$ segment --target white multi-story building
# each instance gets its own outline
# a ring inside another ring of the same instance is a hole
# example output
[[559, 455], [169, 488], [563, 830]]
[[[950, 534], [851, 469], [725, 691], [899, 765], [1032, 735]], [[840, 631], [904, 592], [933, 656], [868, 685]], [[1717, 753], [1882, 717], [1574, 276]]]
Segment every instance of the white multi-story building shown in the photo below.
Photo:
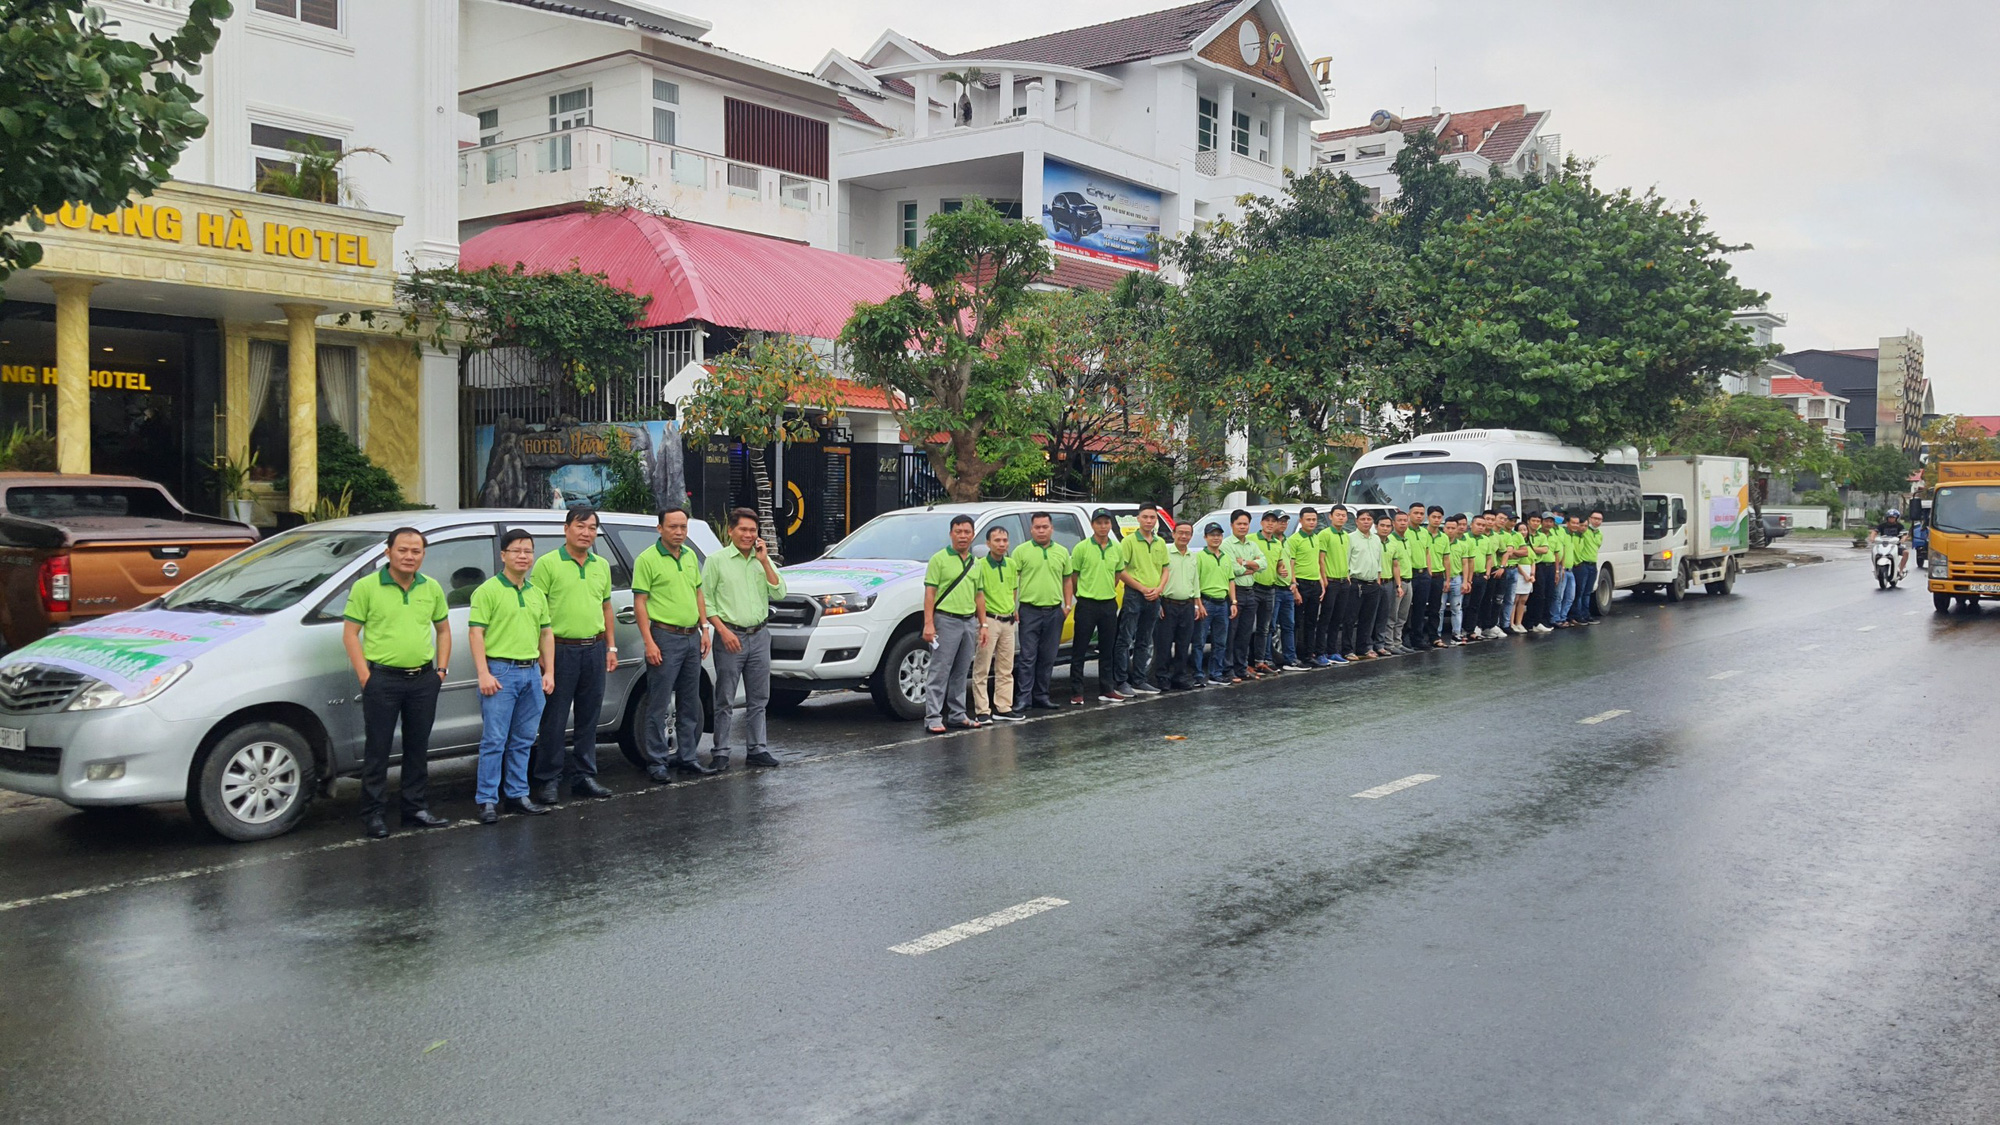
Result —
[[[1724, 373], [1719, 380], [1720, 389], [1727, 393], [1770, 396], [1777, 381], [1788, 378], [1797, 378], [1798, 372], [1789, 364], [1778, 358], [1767, 358], [1752, 371]], [[1775, 332], [1787, 324], [1787, 315], [1761, 307], [1738, 310], [1732, 317], [1732, 323], [1748, 331], [1750, 344], [1760, 348], [1768, 348], [1775, 345]]]
[[1836, 445], [1844, 444], [1846, 429], [1846, 410], [1850, 399], [1831, 393], [1822, 383], [1795, 375], [1775, 377], [1770, 386], [1769, 395], [1792, 407], [1799, 416], [1815, 427], [1823, 430]]
[[457, 176], [462, 234], [468, 238], [497, 224], [572, 210], [594, 198], [663, 210], [680, 219], [784, 238], [829, 250], [836, 246], [835, 204], [830, 179], [832, 129], [846, 111], [831, 83], [714, 46], [704, 39], [712, 25], [646, 0], [457, 0], [462, 17], [459, 107], [477, 123], [477, 147], [460, 153]]
[[[163, 482], [196, 508], [219, 509], [210, 465], [217, 456], [258, 456], [260, 518], [280, 521], [316, 505], [316, 421], [338, 424], [416, 500], [448, 507], [457, 501], [456, 361], [388, 333], [340, 323], [340, 314], [391, 307], [396, 270], [408, 264], [450, 264], [458, 249], [455, 155], [462, 131], [457, 106], [458, 0], [239, 0], [195, 82], [211, 126], [179, 157], [171, 184], [108, 215], [65, 206], [42, 232], [18, 232], [44, 247], [42, 263], [7, 279], [0, 319], [0, 417], [52, 430], [66, 470], [136, 473]], [[337, 202], [308, 201], [258, 191], [267, 170], [296, 162], [304, 145], [347, 153]], [[119, 35], [137, 39], [173, 34], [185, 19], [186, 0], [97, 0]], [[278, 495], [268, 482], [288, 476], [290, 492]]]
[[1314, 124], [1327, 107], [1277, 0], [1204, 0], [1187, 6], [972, 50], [947, 53], [888, 30], [858, 57], [830, 51], [814, 73], [845, 88], [844, 116], [836, 135], [840, 249], [865, 257], [888, 258], [921, 239], [925, 220], [974, 196], [1043, 226], [1058, 252], [1059, 274], [1157, 267], [1153, 237], [1172, 237], [1237, 211], [1243, 194], [1277, 195], [1286, 170], [1311, 166]]
[[1444, 160], [1459, 167], [1464, 174], [1485, 178], [1494, 167], [1514, 178], [1560, 166], [1562, 159], [1561, 136], [1548, 131], [1551, 111], [1529, 111], [1524, 104], [1460, 112], [1433, 111], [1430, 115], [1406, 120], [1383, 110], [1374, 114], [1368, 124], [1318, 134], [1316, 166], [1348, 173], [1370, 191], [1371, 198], [1379, 203], [1395, 198], [1400, 189], [1391, 167], [1398, 153], [1419, 133], [1427, 130], [1435, 136]]

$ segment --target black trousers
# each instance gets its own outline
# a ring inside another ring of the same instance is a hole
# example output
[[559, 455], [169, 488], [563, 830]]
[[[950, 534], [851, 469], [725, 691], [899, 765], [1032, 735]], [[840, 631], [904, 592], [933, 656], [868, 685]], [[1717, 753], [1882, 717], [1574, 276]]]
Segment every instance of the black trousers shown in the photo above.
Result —
[[[1364, 580], [1359, 583], [1358, 594], [1358, 608], [1354, 631], [1356, 647], [1353, 651], [1364, 653], [1375, 650], [1375, 631], [1387, 608], [1384, 603], [1385, 588], [1379, 583]], [[1389, 592], [1393, 596], [1393, 588]]]
[[1433, 571], [1430, 577], [1430, 589], [1424, 617], [1425, 626], [1424, 639], [1426, 643], [1433, 643], [1443, 638], [1444, 630], [1449, 626], [1444, 617], [1444, 604], [1450, 579], [1450, 573]]
[[1112, 689], [1115, 670], [1111, 655], [1118, 623], [1119, 602], [1111, 599], [1095, 599], [1078, 597], [1075, 604], [1071, 656], [1069, 668], [1073, 696], [1084, 695], [1084, 665], [1091, 647], [1095, 645], [1100, 695]]
[[1430, 572], [1426, 570], [1413, 575], [1410, 580], [1411, 594], [1411, 606], [1402, 637], [1397, 639], [1408, 648], [1420, 648], [1426, 645], [1425, 636], [1424, 615], [1429, 604], [1432, 581]]
[[1014, 678], [1016, 696], [1013, 710], [1024, 714], [1031, 705], [1054, 706], [1051, 696], [1052, 677], [1059, 651], [1061, 634], [1066, 615], [1060, 605], [1042, 606], [1024, 604], [1019, 607], [1019, 629]]
[[400, 723], [401, 751], [400, 806], [405, 816], [427, 808], [427, 756], [441, 683], [434, 669], [426, 669], [410, 675], [373, 668], [361, 695], [365, 740], [361, 812], [364, 818], [383, 815], [386, 807], [386, 788], [391, 747]]
[[1295, 642], [1297, 654], [1301, 661], [1310, 661], [1322, 654], [1320, 619], [1325, 604], [1319, 582], [1315, 580], [1299, 579], [1298, 586], [1300, 600], [1295, 609]]
[[1354, 636], [1359, 600], [1359, 586], [1351, 579], [1333, 579], [1322, 608], [1322, 632], [1326, 639], [1321, 650], [1330, 655], [1344, 655], [1356, 652]]
[[1484, 574], [1475, 574], [1471, 580], [1469, 591], [1462, 604], [1462, 628], [1465, 633], [1470, 634], [1484, 628], [1487, 610], [1488, 592], [1488, 582]]
[[1155, 634], [1155, 652], [1150, 675], [1146, 678], [1154, 687], [1186, 689], [1194, 687], [1197, 681], [1193, 665], [1196, 630], [1195, 601], [1177, 603], [1162, 599], [1163, 614]]
[[1534, 569], [1535, 576], [1533, 589], [1529, 597], [1523, 623], [1528, 628], [1546, 624], [1552, 609], [1559, 579], [1556, 565], [1552, 562], [1538, 562]]
[[1257, 586], [1253, 585], [1238, 585], [1235, 590], [1238, 605], [1237, 615], [1231, 623], [1228, 638], [1228, 663], [1231, 676], [1238, 678], [1245, 678], [1250, 663], [1257, 616]]

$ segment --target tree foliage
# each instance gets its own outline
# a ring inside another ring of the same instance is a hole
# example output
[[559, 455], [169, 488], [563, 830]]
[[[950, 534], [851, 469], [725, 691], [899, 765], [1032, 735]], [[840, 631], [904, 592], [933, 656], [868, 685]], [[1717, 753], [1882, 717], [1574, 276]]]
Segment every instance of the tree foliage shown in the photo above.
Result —
[[680, 416], [686, 433], [734, 437], [748, 448], [762, 534], [775, 550], [778, 544], [774, 488], [764, 457], [765, 447], [779, 441], [810, 441], [817, 435], [807, 411], [833, 416], [840, 412], [841, 403], [830, 360], [804, 338], [770, 334], [749, 340], [713, 362], [713, 370], [680, 406]]
[[1463, 174], [1457, 165], [1446, 161], [1433, 132], [1420, 130], [1398, 153], [1390, 166], [1398, 181], [1398, 194], [1385, 210], [1393, 241], [1407, 254], [1415, 255], [1427, 240], [1447, 224], [1462, 221], [1490, 209], [1496, 193], [1541, 186], [1539, 175], [1518, 184], [1500, 178], [1497, 166], [1486, 180]]
[[1046, 459], [1051, 487], [1057, 495], [1085, 496], [1089, 485], [1088, 463], [1096, 455], [1115, 460], [1139, 448], [1144, 437], [1158, 426], [1134, 400], [1143, 396], [1157, 363], [1149, 312], [1137, 290], [1142, 275], [1130, 274], [1114, 295], [1087, 289], [1039, 294], [1022, 309], [1019, 332], [1027, 357], [1026, 410]]
[[2000, 441], [1987, 432], [1982, 425], [1962, 415], [1950, 414], [1935, 418], [1923, 428], [1922, 439], [1927, 448], [1928, 456], [1924, 466], [1924, 484], [1934, 487], [1938, 478], [1937, 465], [1942, 462], [2000, 460]]
[[1432, 428], [1505, 427], [1546, 431], [1596, 451], [1671, 428], [1681, 410], [1711, 394], [1721, 373], [1751, 369], [1770, 353], [1752, 345], [1731, 314], [1768, 298], [1737, 283], [1726, 256], [1736, 250], [1711, 232], [1699, 209], [1675, 210], [1653, 192], [1602, 191], [1575, 165], [1548, 181], [1499, 193], [1491, 210], [1442, 224], [1418, 252], [1419, 300], [1426, 309], [1418, 330], [1428, 359], [1398, 397]]
[[292, 163], [273, 162], [265, 168], [255, 185], [258, 192], [336, 205], [344, 203], [364, 207], [365, 201], [349, 179], [342, 175], [345, 162], [358, 155], [373, 155], [389, 163], [387, 154], [376, 148], [364, 146], [347, 148], [336, 151], [327, 149], [315, 139], [289, 141], [286, 147], [295, 157]]
[[[80, 0], [0, 0], [0, 229], [25, 220], [34, 231], [43, 228], [40, 216], [75, 202], [107, 214], [125, 205], [133, 194], [147, 195], [168, 179], [182, 149], [205, 131], [209, 120], [194, 108], [200, 94], [188, 80], [216, 45], [220, 23], [233, 13], [230, 0], [188, 0], [184, 26], [170, 37], [152, 36], [147, 44], [113, 37], [102, 9]], [[0, 231], [0, 278], [41, 261], [41, 246]]]
[[396, 480], [387, 470], [375, 464], [338, 425], [322, 422], [317, 429], [317, 469], [318, 493], [323, 499], [348, 496], [347, 508], [353, 514], [399, 511], [419, 507], [409, 501]]
[[397, 301], [403, 331], [442, 349], [457, 345], [467, 355], [483, 349], [519, 347], [562, 372], [583, 393], [593, 392], [601, 382], [631, 376], [639, 360], [643, 344], [634, 329], [650, 299], [613, 286], [606, 275], [573, 269], [553, 272], [531, 272], [518, 262], [512, 269], [496, 266], [468, 271], [449, 266], [414, 270], [397, 279]]
[[1730, 395], [1718, 394], [1681, 413], [1663, 443], [1665, 451], [1680, 454], [1705, 454], [1746, 458], [1757, 471], [1768, 474], [1831, 473], [1837, 462], [1840, 452], [1821, 428], [1813, 426], [1782, 400], [1748, 394]]
[[1914, 469], [1912, 459], [1898, 446], [1877, 444], [1861, 447], [1848, 454], [1841, 483], [1847, 487], [1865, 494], [1878, 497], [1907, 494]]
[[1006, 219], [982, 201], [969, 200], [960, 211], [936, 213], [927, 220], [925, 237], [916, 247], [905, 249], [906, 288], [882, 302], [859, 304], [840, 338], [858, 379], [887, 392], [899, 424], [925, 449], [936, 474], [954, 500], [977, 500], [983, 482], [1014, 454], [1030, 424], [1023, 406], [1026, 363], [1016, 321], [1030, 297], [1029, 286], [1052, 269], [1039, 226]]

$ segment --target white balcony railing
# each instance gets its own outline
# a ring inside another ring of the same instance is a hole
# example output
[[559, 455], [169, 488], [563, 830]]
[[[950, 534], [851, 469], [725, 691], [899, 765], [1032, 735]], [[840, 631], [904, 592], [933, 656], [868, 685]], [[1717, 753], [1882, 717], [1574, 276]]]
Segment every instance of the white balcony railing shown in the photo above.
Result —
[[830, 249], [836, 233], [828, 181], [589, 126], [460, 150], [459, 180], [461, 218], [469, 220], [583, 201], [596, 189], [637, 188], [677, 217], [792, 238]]

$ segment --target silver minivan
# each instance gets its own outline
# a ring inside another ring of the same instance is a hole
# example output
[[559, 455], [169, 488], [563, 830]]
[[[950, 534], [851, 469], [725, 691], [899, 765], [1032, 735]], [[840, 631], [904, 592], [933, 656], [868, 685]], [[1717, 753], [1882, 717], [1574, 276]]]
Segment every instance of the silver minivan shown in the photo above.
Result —
[[[439, 699], [430, 754], [439, 757], [476, 752], [481, 725], [476, 675], [466, 636], [469, 597], [498, 567], [498, 535], [507, 528], [521, 527], [535, 535], [537, 556], [562, 544], [559, 509], [389, 513], [310, 524], [272, 537], [215, 566], [160, 600], [89, 623], [102, 645], [145, 645], [181, 617], [215, 628], [216, 639], [184, 660], [163, 661], [141, 687], [121, 689], [69, 666], [37, 662], [31, 648], [0, 661], [0, 787], [90, 808], [184, 800], [196, 819], [233, 841], [262, 839], [285, 833], [297, 823], [311, 798], [339, 775], [359, 773], [364, 752], [358, 687], [342, 647], [342, 615], [350, 584], [383, 563], [385, 535], [398, 526], [416, 527], [430, 540], [422, 571], [447, 589], [454, 658]], [[611, 563], [620, 665], [608, 683], [598, 725], [636, 765], [645, 677], [629, 587], [632, 562], [657, 539], [653, 519], [604, 512], [596, 551]], [[703, 559], [721, 546], [707, 524], [691, 520], [689, 543]], [[712, 725], [712, 669], [703, 669], [704, 727]]]

